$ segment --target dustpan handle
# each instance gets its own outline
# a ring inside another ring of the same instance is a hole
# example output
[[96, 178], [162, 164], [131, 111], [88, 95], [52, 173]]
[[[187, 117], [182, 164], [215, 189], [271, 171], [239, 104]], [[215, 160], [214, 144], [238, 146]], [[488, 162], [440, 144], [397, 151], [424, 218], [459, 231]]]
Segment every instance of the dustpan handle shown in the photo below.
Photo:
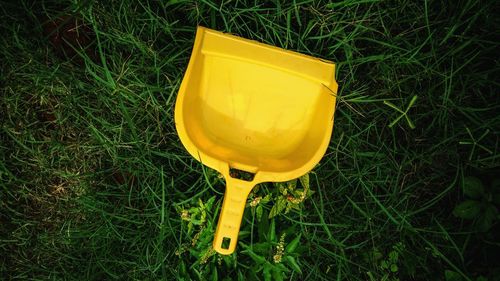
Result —
[[226, 178], [226, 188], [222, 208], [220, 212], [219, 220], [215, 234], [213, 245], [214, 250], [221, 254], [226, 255], [233, 253], [236, 247], [241, 223], [247, 199], [248, 196], [254, 185], [254, 183], [235, 179], [228, 175]]

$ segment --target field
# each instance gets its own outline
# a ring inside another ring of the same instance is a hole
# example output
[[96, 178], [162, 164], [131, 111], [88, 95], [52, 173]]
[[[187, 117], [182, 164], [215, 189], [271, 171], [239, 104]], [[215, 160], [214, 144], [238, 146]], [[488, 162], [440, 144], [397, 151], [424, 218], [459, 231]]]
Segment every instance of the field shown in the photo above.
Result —
[[[397, 1], [359, 0], [329, 1], [302, 0], [286, 1], [184, 1], [21, 1], [0, 1], [0, 279], [5, 280], [441, 280], [500, 280], [500, 214], [500, 113], [498, 39], [500, 9], [496, 1], [405, 0]], [[325, 157], [308, 175], [292, 182], [260, 184], [249, 197], [236, 253], [227, 257], [214, 253], [211, 245], [224, 191], [224, 181], [216, 172], [204, 167], [187, 153], [177, 136], [173, 115], [177, 91], [188, 63], [197, 24], [336, 62], [338, 87], [334, 132]]]

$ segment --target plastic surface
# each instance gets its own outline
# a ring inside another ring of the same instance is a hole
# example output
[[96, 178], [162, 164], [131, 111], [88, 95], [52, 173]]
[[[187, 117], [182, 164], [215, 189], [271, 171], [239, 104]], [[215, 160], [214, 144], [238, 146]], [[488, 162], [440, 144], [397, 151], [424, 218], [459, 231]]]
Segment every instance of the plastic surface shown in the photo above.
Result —
[[[337, 85], [334, 78], [335, 68], [334, 63], [201, 27], [198, 27], [191, 58], [178, 94], [175, 107], [175, 123], [181, 141], [189, 153], [203, 164], [220, 172], [226, 180], [226, 191], [214, 241], [214, 249], [221, 254], [229, 254], [235, 251], [240, 226], [248, 194], [256, 184], [267, 181], [287, 181], [301, 176], [311, 170], [320, 160], [326, 151], [332, 131]], [[251, 182], [232, 178], [229, 173], [230, 167], [256, 174]], [[224, 245], [223, 240], [229, 240], [228, 245]]]

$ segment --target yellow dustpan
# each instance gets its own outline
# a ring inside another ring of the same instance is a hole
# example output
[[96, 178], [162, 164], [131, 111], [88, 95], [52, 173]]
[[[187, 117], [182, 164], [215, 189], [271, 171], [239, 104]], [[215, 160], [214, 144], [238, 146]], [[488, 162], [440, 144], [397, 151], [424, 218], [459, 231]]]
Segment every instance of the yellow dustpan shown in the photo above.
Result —
[[[175, 123], [181, 141], [189, 153], [203, 164], [220, 172], [226, 180], [226, 190], [213, 245], [214, 249], [221, 254], [231, 254], [235, 249], [247, 196], [255, 185], [262, 182], [287, 181], [301, 176], [311, 170], [320, 160], [326, 151], [332, 131], [337, 85], [334, 78], [335, 68], [333, 63], [198, 26], [191, 58], [177, 97], [175, 108]], [[250, 180], [235, 179], [229, 169], [235, 169], [251, 173], [254, 177]]]

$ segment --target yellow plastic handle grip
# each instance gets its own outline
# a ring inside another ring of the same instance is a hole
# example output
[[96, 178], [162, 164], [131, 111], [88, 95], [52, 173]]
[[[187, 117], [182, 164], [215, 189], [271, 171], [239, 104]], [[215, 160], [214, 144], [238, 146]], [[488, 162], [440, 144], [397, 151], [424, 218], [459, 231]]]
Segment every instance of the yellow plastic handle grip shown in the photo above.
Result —
[[226, 188], [223, 203], [218, 222], [217, 228], [215, 234], [213, 245], [214, 250], [219, 253], [224, 255], [228, 255], [234, 252], [237, 244], [240, 227], [248, 195], [254, 186], [254, 182], [249, 182], [232, 178], [228, 175], [226, 178]]

